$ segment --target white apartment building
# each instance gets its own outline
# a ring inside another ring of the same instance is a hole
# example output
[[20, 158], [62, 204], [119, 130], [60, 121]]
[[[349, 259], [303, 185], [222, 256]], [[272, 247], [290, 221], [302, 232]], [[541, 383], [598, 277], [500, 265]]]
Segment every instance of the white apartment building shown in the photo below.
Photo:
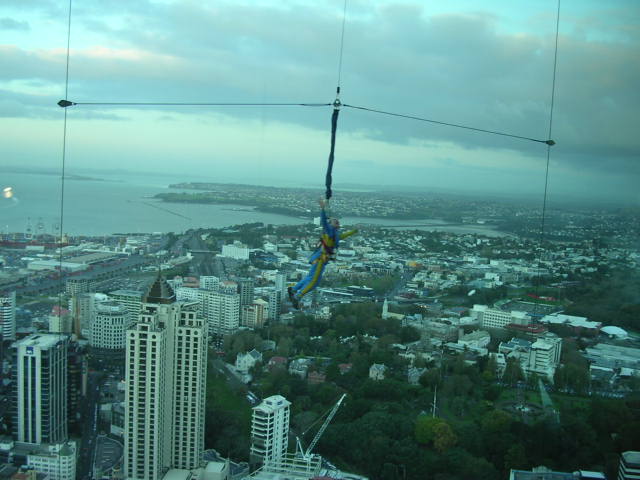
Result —
[[3, 340], [16, 340], [16, 292], [0, 292], [0, 332]]
[[203, 315], [207, 323], [210, 334], [223, 335], [233, 334], [238, 330], [240, 322], [240, 298], [239, 294], [235, 293], [204, 292], [202, 307]]
[[549, 381], [553, 382], [555, 371], [560, 361], [562, 343], [562, 339], [552, 334], [544, 338], [540, 338], [533, 343], [530, 348], [528, 360], [524, 366], [524, 370], [526, 374], [536, 374], [546, 376]]
[[223, 246], [221, 254], [223, 256], [232, 258], [240, 260], [248, 260], [250, 253], [250, 249], [245, 245], [240, 242], [236, 241], [232, 244]]
[[231, 294], [237, 294], [239, 289], [238, 287], [238, 283], [234, 281], [228, 280], [225, 280], [221, 281], [218, 288], [218, 292], [222, 293]]
[[204, 428], [205, 390], [207, 355], [207, 331], [204, 320], [197, 315], [195, 305], [176, 302], [174, 292], [165, 280], [159, 277], [150, 289], [138, 321], [127, 331], [125, 375], [124, 466], [126, 479], [159, 480], [169, 468], [190, 470], [200, 467], [204, 446]]
[[199, 289], [195, 288], [180, 286], [175, 289], [176, 299], [178, 301], [185, 301], [202, 302], [205, 292], [203, 289]]
[[49, 332], [52, 333], [65, 334], [69, 334], [73, 333], [73, 320], [69, 312], [65, 310], [61, 309], [51, 313], [48, 318], [49, 322]]
[[14, 290], [10, 292], [0, 292], [0, 331], [3, 340], [9, 340], [11, 341], [16, 339], [16, 321], [15, 317], [16, 299], [16, 294]]
[[510, 324], [526, 325], [530, 323], [526, 312], [516, 311], [504, 311], [491, 308], [485, 305], [474, 305], [470, 315], [480, 321], [482, 328], [504, 328]]
[[0, 443], [0, 454], [7, 459], [15, 458], [17, 457], [23, 459], [27, 468], [33, 469], [33, 473], [44, 474], [51, 480], [76, 480], [77, 454], [77, 447], [75, 441], [68, 441], [56, 444], [35, 444], [23, 443], [12, 441]]
[[280, 318], [280, 314], [282, 310], [282, 297], [283, 295], [281, 291], [275, 290], [269, 293], [268, 312], [268, 319], [272, 322], [277, 322]]
[[33, 334], [13, 344], [14, 379], [16, 386], [16, 420], [14, 426], [14, 437], [17, 442], [35, 444], [55, 444], [65, 442], [67, 438], [67, 359], [68, 337], [63, 335], [47, 334]]
[[255, 465], [260, 463], [267, 465], [277, 466], [287, 453], [290, 410], [290, 402], [280, 395], [275, 395], [264, 399], [258, 406], [253, 407], [251, 437], [250, 462]]
[[41, 444], [37, 450], [29, 446], [29, 452], [27, 456], [27, 466], [32, 468], [39, 473], [47, 474], [51, 480], [76, 480], [77, 456], [77, 450], [75, 442], [70, 440], [66, 442], [58, 444]]
[[116, 301], [106, 301], [97, 305], [94, 311], [94, 318], [90, 329], [89, 342], [92, 347], [113, 350], [124, 350], [126, 339], [126, 332], [129, 327], [131, 322], [129, 312], [123, 305]]
[[205, 290], [214, 291], [218, 290], [220, 282], [219, 278], [214, 276], [200, 276], [199, 281], [200, 279], [200, 288]]
[[277, 273], [274, 280], [275, 282], [275, 287], [277, 291], [281, 291], [284, 294], [286, 290], [287, 285], [286, 284], [286, 275], [283, 273]]

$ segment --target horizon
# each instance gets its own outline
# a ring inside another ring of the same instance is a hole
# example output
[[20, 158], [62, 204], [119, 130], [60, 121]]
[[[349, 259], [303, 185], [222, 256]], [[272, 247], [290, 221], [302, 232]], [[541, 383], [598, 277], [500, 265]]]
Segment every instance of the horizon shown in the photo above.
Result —
[[[333, 101], [337, 79], [343, 9], [340, 1], [319, 5], [306, 2], [222, 2], [215, 8], [178, 2], [128, 2], [125, 11], [102, 4], [75, 6], [71, 13], [69, 84], [65, 85], [67, 18], [65, 6], [34, 3], [19, 8], [4, 4], [0, 10], [5, 40], [0, 52], [4, 65], [0, 125], [7, 134], [0, 144], [0, 155], [8, 162], [53, 169], [60, 168], [64, 114], [68, 116], [66, 144], [67, 168], [131, 167], [167, 172], [180, 169], [198, 175], [233, 179], [249, 174], [267, 184], [288, 183], [322, 186], [329, 147], [330, 108], [266, 107], [71, 106], [64, 111], [56, 105], [68, 87], [68, 99], [75, 102], [286, 102]], [[555, 30], [556, 3], [486, 1], [480, 8], [473, 2], [459, 1], [443, 6], [391, 0], [374, 5], [351, 2], [346, 7], [341, 83], [343, 103], [544, 139], [549, 125]], [[640, 68], [633, 60], [640, 42], [636, 34], [638, 18], [633, 2], [622, 0], [605, 5], [592, 1], [561, 7], [556, 94], [548, 186], [549, 198], [579, 197], [590, 201], [640, 206], [638, 188], [640, 142], [633, 127], [640, 102], [636, 93]], [[461, 191], [475, 190], [498, 196], [523, 195], [544, 199], [546, 146], [442, 126], [389, 117], [343, 107], [338, 125], [334, 178], [338, 189], [340, 184], [385, 185]]]

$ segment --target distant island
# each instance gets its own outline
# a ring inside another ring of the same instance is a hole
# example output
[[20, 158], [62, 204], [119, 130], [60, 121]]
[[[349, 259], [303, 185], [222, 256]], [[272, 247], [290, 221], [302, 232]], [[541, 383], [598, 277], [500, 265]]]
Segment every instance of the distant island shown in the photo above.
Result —
[[[172, 203], [227, 204], [253, 207], [257, 211], [280, 214], [297, 217], [310, 218], [318, 215], [317, 199], [323, 195], [324, 191], [316, 189], [271, 187], [252, 185], [199, 182], [185, 182], [168, 185], [170, 189], [195, 190], [195, 192], [173, 192], [156, 194], [155, 198]], [[355, 191], [336, 191], [331, 201], [331, 209], [341, 216], [415, 221], [429, 219], [437, 219], [450, 224], [475, 223], [464, 221], [461, 209], [465, 210], [469, 208], [459, 201], [426, 194], [387, 192]], [[483, 220], [483, 224], [494, 222]]]
[[[60, 176], [60, 170], [47, 168], [34, 168], [14, 166], [9, 166], [3, 170], [7, 173], [35, 175], [39, 175]], [[90, 181], [109, 182], [116, 182], [116, 180], [109, 180], [102, 178], [88, 176], [75, 174], [66, 174], [64, 178], [67, 180]]]

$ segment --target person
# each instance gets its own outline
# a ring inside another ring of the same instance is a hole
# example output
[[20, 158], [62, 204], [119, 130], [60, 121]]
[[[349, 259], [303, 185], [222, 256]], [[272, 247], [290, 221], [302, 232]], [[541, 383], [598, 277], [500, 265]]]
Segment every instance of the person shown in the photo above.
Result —
[[294, 307], [298, 310], [300, 300], [320, 283], [325, 267], [329, 261], [335, 259], [336, 251], [339, 245], [339, 241], [357, 233], [357, 230], [350, 230], [340, 234], [340, 224], [337, 218], [327, 219], [326, 208], [327, 203], [322, 197], [319, 201], [320, 209], [320, 220], [323, 232], [319, 241], [316, 249], [309, 259], [311, 267], [307, 275], [294, 286], [288, 288], [289, 297]]

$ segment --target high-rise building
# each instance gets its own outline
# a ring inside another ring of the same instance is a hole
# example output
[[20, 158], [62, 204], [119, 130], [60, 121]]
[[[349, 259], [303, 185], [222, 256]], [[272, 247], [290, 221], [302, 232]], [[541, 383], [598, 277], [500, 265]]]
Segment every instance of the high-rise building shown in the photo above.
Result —
[[207, 330], [204, 320], [197, 315], [194, 304], [176, 302], [173, 290], [163, 278], [159, 277], [150, 289], [138, 320], [127, 332], [125, 378], [124, 466], [126, 478], [142, 480], [159, 480], [168, 468], [194, 469], [199, 467], [204, 449], [204, 422], [207, 343]]
[[220, 283], [219, 278], [214, 276], [200, 276], [200, 288], [205, 290], [214, 291], [218, 290]]
[[2, 336], [2, 340], [11, 341], [16, 340], [16, 320], [15, 316], [16, 302], [16, 294], [14, 290], [10, 292], [0, 292], [0, 332]]
[[286, 289], [286, 275], [283, 273], [277, 273], [275, 276], [275, 286], [276, 290], [281, 291], [284, 295], [284, 293]]
[[129, 313], [125, 306], [114, 300], [99, 303], [94, 310], [94, 318], [91, 326], [89, 338], [89, 343], [93, 348], [111, 350], [109, 351], [124, 350], [125, 346], [126, 332], [131, 322]]
[[229, 280], [225, 280], [219, 283], [218, 290], [220, 293], [233, 294], [237, 294], [238, 292], [238, 283], [234, 281]]
[[290, 402], [280, 395], [274, 395], [263, 400], [260, 404], [253, 408], [251, 436], [250, 461], [256, 467], [260, 462], [264, 465], [277, 466], [287, 452], [290, 410]]
[[257, 299], [252, 304], [243, 306], [241, 312], [241, 326], [252, 328], [260, 328], [263, 326], [268, 306], [268, 303], [261, 299]]
[[73, 333], [73, 320], [70, 311], [55, 304], [49, 316], [49, 333], [65, 334], [69, 334]]
[[87, 359], [84, 348], [78, 342], [70, 341], [68, 347], [67, 366], [67, 416], [69, 429], [72, 435], [75, 433], [80, 433], [82, 419], [80, 415], [80, 403], [82, 396], [86, 394], [86, 383], [88, 370]]
[[128, 310], [132, 319], [136, 319], [140, 313], [142, 308], [142, 303], [144, 292], [133, 290], [122, 289], [114, 291], [108, 293], [110, 298], [119, 302]]
[[16, 417], [14, 424], [14, 436], [17, 442], [37, 444], [49, 443], [47, 444], [61, 443], [67, 440], [67, 354], [68, 340], [67, 336], [51, 334], [33, 334], [13, 344], [14, 358], [15, 407]]
[[254, 299], [254, 280], [251, 278], [242, 278], [238, 280], [238, 292], [240, 296], [240, 306], [248, 305], [252, 304]]
[[221, 336], [235, 333], [238, 330], [240, 321], [240, 296], [236, 293], [205, 292], [203, 299], [203, 314], [207, 322], [209, 333]]
[[282, 291], [275, 290], [269, 293], [268, 312], [268, 316], [269, 320], [273, 323], [279, 321], [282, 308]]
[[69, 311], [70, 309], [73, 325], [73, 331], [76, 336], [88, 338], [90, 334], [90, 329], [94, 316], [94, 309], [98, 303], [108, 300], [108, 296], [102, 293], [80, 293], [73, 296], [69, 301]]
[[636, 480], [640, 479], [640, 451], [626, 451], [621, 454], [618, 475], [618, 480]]
[[66, 293], [70, 295], [74, 295], [82, 293], [87, 293], [95, 290], [96, 285], [96, 281], [90, 277], [84, 276], [76, 276], [74, 277], [69, 277], [66, 281]]

